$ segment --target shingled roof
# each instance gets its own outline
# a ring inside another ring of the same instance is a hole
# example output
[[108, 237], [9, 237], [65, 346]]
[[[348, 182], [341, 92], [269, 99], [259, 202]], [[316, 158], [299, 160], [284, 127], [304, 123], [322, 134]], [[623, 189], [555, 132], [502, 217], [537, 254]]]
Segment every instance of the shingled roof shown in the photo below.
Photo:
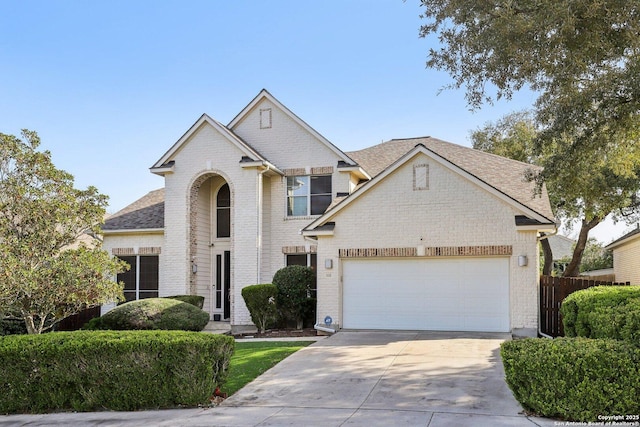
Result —
[[119, 211], [107, 219], [102, 227], [102, 231], [127, 230], [154, 229], [160, 229], [164, 228], [164, 189], [159, 189], [150, 192], [130, 205]]
[[[417, 145], [421, 144], [445, 159], [470, 173], [494, 188], [550, 220], [554, 218], [544, 186], [540, 195], [535, 195], [535, 184], [525, 179], [526, 172], [539, 169], [531, 165], [429, 137], [395, 139], [361, 150], [344, 153], [356, 162], [370, 175], [374, 177], [382, 172], [410, 151]], [[164, 229], [164, 189], [158, 189], [149, 193], [110, 217], [102, 228], [105, 232], [119, 230]], [[346, 197], [342, 196], [332, 202], [332, 207]]]
[[532, 165], [444, 141], [430, 137], [418, 137], [420, 138], [395, 139], [361, 150], [346, 153], [373, 177], [379, 174], [415, 147], [420, 144], [459, 167], [465, 170], [504, 194], [533, 210], [550, 220], [554, 218], [547, 196], [546, 187], [542, 188], [542, 194], [536, 195], [534, 182], [528, 181], [525, 177], [528, 172], [540, 169]]

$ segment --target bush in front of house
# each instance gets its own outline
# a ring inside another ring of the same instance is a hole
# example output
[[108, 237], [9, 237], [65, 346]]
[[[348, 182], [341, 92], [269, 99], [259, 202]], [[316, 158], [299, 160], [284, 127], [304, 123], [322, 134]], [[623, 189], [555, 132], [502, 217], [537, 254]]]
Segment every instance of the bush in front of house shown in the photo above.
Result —
[[640, 345], [640, 287], [634, 286], [599, 286], [578, 291], [573, 293], [563, 300], [560, 310], [562, 315], [565, 336], [572, 337], [577, 336], [593, 338], [609, 338], [632, 341]]
[[175, 295], [173, 296], [163, 297], [165, 298], [174, 299], [191, 304], [201, 309], [203, 309], [205, 297], [197, 295]]
[[278, 317], [278, 310], [276, 304], [277, 289], [276, 285], [270, 284], [258, 284], [244, 287], [241, 292], [242, 296], [249, 311], [253, 322], [258, 329], [259, 333], [263, 332], [276, 322]]
[[277, 288], [276, 303], [278, 308], [284, 317], [296, 321], [298, 330], [302, 328], [304, 319], [309, 316], [309, 311], [315, 310], [315, 300], [312, 296], [313, 287], [315, 282], [315, 274], [311, 268], [297, 265], [291, 265], [283, 268], [277, 271], [273, 278], [273, 283]]
[[505, 370], [506, 380], [515, 397], [525, 409], [542, 416], [577, 421], [598, 421], [598, 415], [640, 414], [640, 349], [628, 342], [608, 339], [569, 338], [547, 339], [539, 339], [531, 338], [527, 339], [504, 342], [501, 347], [501, 354]]
[[118, 306], [100, 317], [89, 322], [88, 329], [131, 330], [149, 330], [158, 329], [169, 330], [202, 331], [209, 321], [209, 314], [191, 304], [174, 299], [160, 298], [149, 298], [128, 302]]
[[0, 336], [9, 335], [23, 334], [27, 334], [27, 330], [25, 322], [23, 319], [11, 318], [0, 318]]
[[0, 413], [38, 413], [59, 411], [132, 410], [175, 407], [179, 405], [194, 406], [207, 403], [216, 387], [223, 383], [235, 345], [233, 338], [228, 336], [178, 331], [75, 331], [33, 335], [16, 335], [0, 338]]

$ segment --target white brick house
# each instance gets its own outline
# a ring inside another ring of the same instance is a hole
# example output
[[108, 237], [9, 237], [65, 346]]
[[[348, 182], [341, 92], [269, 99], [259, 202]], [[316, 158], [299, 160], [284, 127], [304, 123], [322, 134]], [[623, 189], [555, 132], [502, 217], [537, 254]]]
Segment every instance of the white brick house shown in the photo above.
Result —
[[393, 140], [353, 153], [342, 152], [263, 89], [226, 127], [204, 114], [151, 168], [151, 172], [164, 176], [166, 188], [152, 192], [111, 217], [104, 226], [104, 245], [110, 252], [136, 264], [126, 279], [129, 299], [156, 295], [197, 294], [205, 297], [205, 308], [214, 320], [229, 321], [234, 329], [252, 324], [240, 292], [244, 286], [271, 282], [274, 272], [288, 264], [306, 264], [316, 269], [318, 292], [317, 318], [320, 325], [328, 315], [332, 320], [331, 328], [502, 331], [537, 329], [538, 233], [556, 229], [545, 188], [536, 197], [533, 185], [523, 177], [532, 166], [427, 137]]

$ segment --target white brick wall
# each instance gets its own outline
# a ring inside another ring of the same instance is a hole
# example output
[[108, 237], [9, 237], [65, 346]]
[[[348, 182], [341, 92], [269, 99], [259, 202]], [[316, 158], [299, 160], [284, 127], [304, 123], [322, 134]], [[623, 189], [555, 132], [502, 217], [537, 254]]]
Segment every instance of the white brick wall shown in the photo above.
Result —
[[[139, 248], [146, 247], [162, 247], [164, 243], [164, 237], [162, 232], [151, 234], [108, 234], [104, 236], [103, 247], [108, 253], [112, 255], [114, 249], [125, 248], [133, 248], [136, 255], [138, 254]], [[159, 256], [159, 262], [160, 266], [159, 271], [159, 283], [162, 283], [162, 274], [163, 276], [162, 266], [164, 262], [164, 254], [162, 250]], [[104, 314], [115, 307], [115, 303], [103, 305], [101, 309], [101, 314]], [[160, 296], [166, 296], [170, 294], [163, 294], [159, 288]]]
[[[274, 273], [286, 264], [282, 247], [311, 245], [298, 232], [311, 221], [310, 217], [291, 219], [286, 217], [285, 180], [280, 176], [263, 177], [261, 270], [258, 275], [258, 219], [259, 175], [256, 169], [242, 169], [239, 163], [242, 153], [212, 127], [204, 124], [174, 156], [176, 162], [174, 172], [165, 176], [165, 261], [161, 266], [162, 275], [161, 288], [164, 293], [189, 293], [191, 275], [189, 194], [194, 183], [205, 174], [219, 174], [228, 181], [232, 194], [232, 237], [230, 247], [232, 255], [232, 307], [231, 322], [234, 326], [252, 324], [241, 295], [241, 288], [260, 282], [267, 283], [271, 281]], [[249, 144], [281, 169], [296, 168], [333, 167], [333, 194], [349, 191], [349, 179], [337, 171], [338, 156], [268, 101], [263, 101], [234, 130]], [[194, 262], [199, 266], [196, 281], [197, 292], [209, 300], [212, 270], [210, 252], [205, 231], [207, 227], [207, 211], [212, 202], [203, 194], [211, 191], [203, 187], [198, 198], [197, 245]], [[259, 109], [272, 107], [272, 128], [259, 129]]]
[[[263, 98], [246, 117], [233, 128], [234, 132], [246, 141], [260, 153], [281, 169], [330, 166], [337, 167], [338, 157], [334, 152], [319, 142], [316, 138], [288, 116], [275, 105]], [[268, 129], [260, 129], [259, 109], [272, 108], [272, 127]]]
[[640, 237], [639, 237], [625, 244], [613, 249], [613, 257], [615, 280], [619, 282], [631, 282], [632, 285], [640, 285]]
[[[317, 167], [333, 167], [332, 182], [333, 198], [339, 192], [349, 192], [349, 174], [338, 172], [337, 165], [340, 157], [301, 126], [291, 119], [274, 104], [265, 99], [256, 106], [233, 130], [259, 152], [281, 169], [303, 168], [308, 172]], [[270, 283], [276, 271], [285, 265], [285, 256], [282, 252], [283, 246], [308, 246], [312, 244], [300, 235], [300, 230], [308, 225], [315, 217], [286, 218], [286, 179], [275, 176], [269, 179], [265, 179], [263, 223], [263, 266], [260, 280], [264, 283]], [[259, 110], [271, 108], [272, 114], [272, 128], [261, 130]]]
[[[191, 275], [190, 244], [190, 193], [195, 180], [204, 175], [217, 174], [223, 177], [229, 184], [232, 196], [232, 236], [230, 248], [232, 257], [231, 278], [232, 287], [231, 304], [231, 324], [251, 324], [248, 312], [240, 293], [242, 287], [256, 283], [257, 277], [256, 261], [257, 257], [257, 169], [241, 169], [240, 161], [243, 153], [209, 125], [204, 124], [192, 137], [175, 156], [175, 172], [165, 176], [165, 262], [161, 268], [163, 272], [161, 286], [164, 293], [188, 293]], [[210, 251], [204, 235], [200, 237], [195, 254], [198, 263], [197, 283], [200, 291], [206, 293], [204, 283], [210, 279]], [[206, 207], [200, 206], [200, 213], [206, 215]], [[198, 222], [208, 221], [207, 217]]]
[[[415, 247], [421, 242], [426, 246], [460, 246], [511, 245], [514, 251], [510, 259], [510, 299], [512, 328], [537, 328], [537, 303], [538, 276], [536, 231], [518, 232], [515, 228], [514, 216], [520, 213], [494, 196], [422, 154], [419, 154], [339, 213], [335, 218], [336, 224], [333, 237], [319, 237], [318, 254], [318, 320], [329, 314], [337, 324], [341, 322], [341, 276], [338, 249], [353, 248]], [[413, 164], [429, 163], [429, 190], [413, 191]], [[518, 255], [527, 255], [530, 261], [528, 267], [518, 267]], [[323, 268], [326, 257], [334, 260], [334, 268], [330, 270]]]

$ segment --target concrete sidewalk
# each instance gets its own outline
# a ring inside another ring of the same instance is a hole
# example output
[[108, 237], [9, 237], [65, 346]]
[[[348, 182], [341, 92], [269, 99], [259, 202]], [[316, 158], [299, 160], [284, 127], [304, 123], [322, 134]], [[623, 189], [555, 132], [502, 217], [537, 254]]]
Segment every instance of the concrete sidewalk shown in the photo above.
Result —
[[545, 426], [555, 425], [552, 420], [526, 417], [504, 382], [504, 375], [499, 355], [499, 344], [510, 336], [503, 334], [437, 333], [433, 332], [341, 332], [297, 352], [270, 370], [215, 408], [153, 411], [1, 416], [0, 426], [54, 426], [58, 425], [111, 426], [389, 426]]

